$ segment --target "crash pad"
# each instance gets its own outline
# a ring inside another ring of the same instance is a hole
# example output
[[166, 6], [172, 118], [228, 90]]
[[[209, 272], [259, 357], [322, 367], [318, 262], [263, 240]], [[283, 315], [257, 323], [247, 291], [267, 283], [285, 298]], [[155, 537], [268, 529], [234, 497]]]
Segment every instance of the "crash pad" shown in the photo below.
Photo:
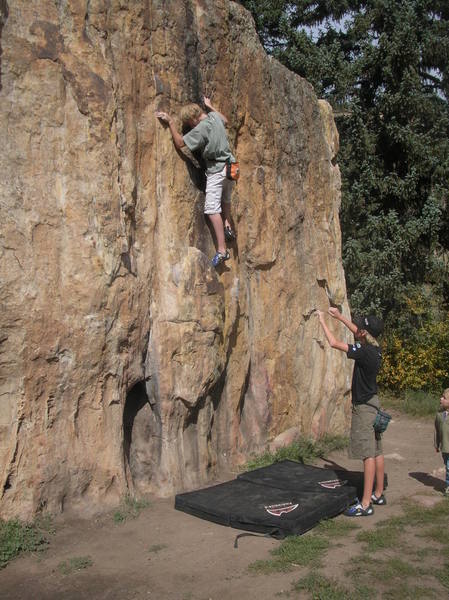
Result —
[[339, 514], [355, 501], [358, 490], [344, 476], [344, 471], [316, 467], [289, 460], [285, 460], [251, 471], [239, 474], [236, 479], [223, 483], [198, 490], [175, 495], [175, 509], [219, 524], [247, 531], [266, 534], [280, 539], [293, 534], [301, 534], [315, 526], [319, 521]]

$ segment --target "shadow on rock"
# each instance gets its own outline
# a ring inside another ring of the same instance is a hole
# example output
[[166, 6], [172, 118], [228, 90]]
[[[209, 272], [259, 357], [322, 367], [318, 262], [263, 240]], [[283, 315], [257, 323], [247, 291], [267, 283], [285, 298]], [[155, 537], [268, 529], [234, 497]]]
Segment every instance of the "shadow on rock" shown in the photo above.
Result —
[[2, 51], [1, 40], [2, 30], [5, 23], [8, 18], [9, 13], [9, 9], [8, 4], [5, 0], [0, 0], [0, 92], [2, 88], [1, 77], [2, 72], [1, 67], [1, 63]]

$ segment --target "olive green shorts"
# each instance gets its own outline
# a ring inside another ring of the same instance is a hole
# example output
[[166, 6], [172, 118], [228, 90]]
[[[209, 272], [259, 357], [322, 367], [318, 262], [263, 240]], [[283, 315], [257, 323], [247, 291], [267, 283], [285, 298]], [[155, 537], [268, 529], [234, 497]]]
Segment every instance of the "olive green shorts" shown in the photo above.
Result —
[[352, 410], [352, 416], [349, 451], [349, 457], [355, 459], [364, 459], [378, 456], [382, 454], [382, 440], [376, 438], [373, 426], [377, 413], [376, 407], [379, 407], [379, 400], [377, 396], [373, 396], [368, 402], [374, 406], [369, 406], [365, 404], [353, 405]]

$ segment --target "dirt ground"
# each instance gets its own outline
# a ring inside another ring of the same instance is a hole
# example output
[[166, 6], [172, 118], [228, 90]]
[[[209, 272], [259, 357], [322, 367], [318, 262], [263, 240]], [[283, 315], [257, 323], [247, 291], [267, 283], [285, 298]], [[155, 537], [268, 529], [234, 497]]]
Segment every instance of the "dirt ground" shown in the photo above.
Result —
[[[288, 573], [255, 574], [248, 571], [248, 565], [256, 560], [271, 558], [270, 551], [281, 542], [261, 537], [243, 537], [235, 550], [234, 541], [238, 530], [214, 524], [174, 510], [174, 499], [154, 499], [137, 517], [117, 525], [110, 514], [93, 521], [56, 521], [56, 533], [50, 537], [50, 546], [46, 552], [16, 559], [0, 572], [0, 597], [4, 600], [79, 600], [83, 599], [96, 600], [272, 600], [291, 590], [292, 582], [297, 581], [306, 571], [300, 567]], [[418, 420], [396, 415], [384, 439], [384, 447], [389, 484], [387, 494], [388, 506], [376, 508], [374, 517], [356, 519], [363, 529], [370, 529], [377, 521], [401, 513], [400, 500], [407, 496], [415, 496], [427, 501], [441, 496], [443, 471], [441, 455], [433, 450], [433, 419]], [[326, 576], [334, 577], [360, 553], [360, 544], [346, 540], [340, 547], [326, 556]], [[88, 555], [93, 563], [90, 567], [64, 575], [58, 565], [63, 561]], [[344, 451], [334, 453], [316, 465], [336, 464], [350, 470], [358, 470], [361, 462], [349, 460]]]

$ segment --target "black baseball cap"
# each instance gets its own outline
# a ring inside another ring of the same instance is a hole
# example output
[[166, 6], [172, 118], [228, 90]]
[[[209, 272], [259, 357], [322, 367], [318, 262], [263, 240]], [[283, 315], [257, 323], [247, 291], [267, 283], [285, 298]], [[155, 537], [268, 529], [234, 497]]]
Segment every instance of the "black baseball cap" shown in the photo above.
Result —
[[365, 330], [369, 333], [375, 338], [382, 334], [384, 329], [384, 325], [383, 320], [374, 315], [369, 315], [367, 316], [360, 316], [354, 317], [353, 322], [359, 329]]

